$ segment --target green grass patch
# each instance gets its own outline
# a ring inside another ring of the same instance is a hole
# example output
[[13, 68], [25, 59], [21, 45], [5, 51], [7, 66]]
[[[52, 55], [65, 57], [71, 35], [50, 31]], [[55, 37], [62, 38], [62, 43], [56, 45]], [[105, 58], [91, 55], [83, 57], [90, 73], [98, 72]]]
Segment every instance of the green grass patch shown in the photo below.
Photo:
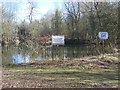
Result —
[[26, 65], [24, 66], [20, 65], [12, 67], [6, 67], [4, 68], [4, 72], [10, 72], [8, 73], [10, 74], [2, 76], [5, 77], [2, 79], [10, 78], [10, 80], [15, 80], [15, 79], [19, 81], [21, 80], [28, 81], [26, 80], [31, 80], [32, 82], [36, 82], [36, 81], [49, 84], [52, 83], [54, 85], [56, 85], [52, 87], [59, 86], [63, 86], [67, 88], [68, 87], [111, 87], [118, 86], [118, 70], [115, 65], [110, 65], [106, 67], [108, 68], [99, 68], [101, 67], [89, 69], [87, 68], [81, 68], [88, 65], [89, 68], [89, 64], [80, 64], [82, 65], [74, 66], [76, 65], [70, 66], [64, 66], [50, 65], [46, 66], [38, 65]]

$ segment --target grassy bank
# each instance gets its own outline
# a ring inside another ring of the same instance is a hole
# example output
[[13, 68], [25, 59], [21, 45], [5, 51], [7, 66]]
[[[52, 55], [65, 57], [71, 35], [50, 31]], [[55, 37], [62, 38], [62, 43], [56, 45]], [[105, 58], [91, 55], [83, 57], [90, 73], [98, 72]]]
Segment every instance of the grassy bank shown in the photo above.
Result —
[[114, 87], [118, 87], [118, 64], [119, 62], [117, 57], [115, 57], [108, 55], [110, 56], [108, 56], [104, 58], [100, 58], [95, 56], [89, 57], [80, 58], [68, 59], [63, 60], [59, 61], [53, 60], [55, 61], [42, 61], [32, 62], [28, 64], [5, 66], [4, 65], [3, 72], [3, 88], [8, 87], [8, 88], [17, 87], [25, 87], [50, 88], [72, 88], [91, 87], [99, 87], [97, 88], [106, 87], [110, 87], [108, 88]]

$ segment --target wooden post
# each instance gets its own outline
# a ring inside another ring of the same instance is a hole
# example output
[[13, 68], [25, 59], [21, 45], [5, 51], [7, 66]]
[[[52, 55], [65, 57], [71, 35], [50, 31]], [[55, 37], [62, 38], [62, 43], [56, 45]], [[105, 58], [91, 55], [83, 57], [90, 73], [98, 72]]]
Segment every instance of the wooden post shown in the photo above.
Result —
[[103, 57], [104, 59], [105, 50], [104, 43], [104, 39], [102, 42], [102, 47], [103, 53]]
[[63, 48], [63, 61], [64, 59], [64, 46], [62, 46]]
[[53, 61], [53, 44], [52, 46], [52, 63]]

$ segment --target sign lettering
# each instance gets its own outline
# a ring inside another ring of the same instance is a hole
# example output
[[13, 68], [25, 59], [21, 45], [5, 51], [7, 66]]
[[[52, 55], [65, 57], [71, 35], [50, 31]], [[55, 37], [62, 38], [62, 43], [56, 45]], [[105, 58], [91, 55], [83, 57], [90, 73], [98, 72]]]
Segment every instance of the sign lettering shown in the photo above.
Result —
[[52, 45], [64, 45], [64, 35], [58, 36], [52, 35]]
[[98, 35], [99, 39], [105, 40], [108, 39], [108, 32], [99, 32]]

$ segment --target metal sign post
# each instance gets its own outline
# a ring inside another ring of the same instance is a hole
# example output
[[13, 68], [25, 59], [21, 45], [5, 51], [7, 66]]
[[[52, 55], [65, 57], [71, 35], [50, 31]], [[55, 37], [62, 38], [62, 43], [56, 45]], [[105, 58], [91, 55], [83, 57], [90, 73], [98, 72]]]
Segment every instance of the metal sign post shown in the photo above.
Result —
[[103, 53], [102, 51], [104, 57], [105, 51], [105, 43], [104, 45], [105, 42], [103, 41], [108, 39], [108, 32], [99, 32], [98, 35], [99, 39], [102, 40], [102, 49]]

